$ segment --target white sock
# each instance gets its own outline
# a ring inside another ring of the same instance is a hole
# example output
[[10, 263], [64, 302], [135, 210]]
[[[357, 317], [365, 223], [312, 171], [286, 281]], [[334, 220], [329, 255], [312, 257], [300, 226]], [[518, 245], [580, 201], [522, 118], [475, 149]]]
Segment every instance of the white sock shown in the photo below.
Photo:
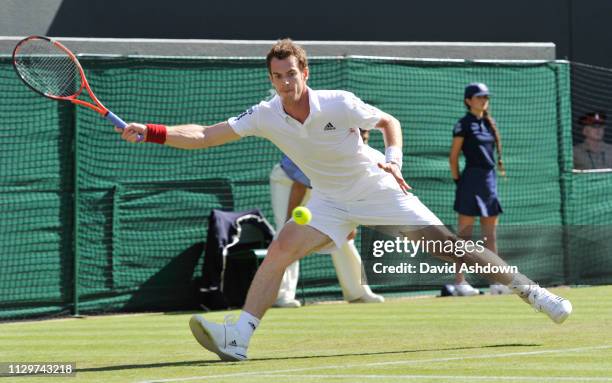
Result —
[[248, 345], [248, 343], [255, 330], [259, 326], [260, 320], [246, 311], [241, 311], [238, 321], [236, 323], [237, 328], [240, 333], [244, 338]]

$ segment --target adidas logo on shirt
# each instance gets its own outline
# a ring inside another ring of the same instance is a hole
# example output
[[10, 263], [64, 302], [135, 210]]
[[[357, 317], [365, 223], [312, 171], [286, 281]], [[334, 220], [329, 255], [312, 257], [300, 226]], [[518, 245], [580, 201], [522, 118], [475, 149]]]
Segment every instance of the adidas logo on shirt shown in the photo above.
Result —
[[237, 347], [237, 343], [236, 340], [232, 340], [229, 344], [231, 346]]
[[337, 129], [334, 126], [331, 122], [328, 122], [323, 129], [325, 131], [329, 131]]

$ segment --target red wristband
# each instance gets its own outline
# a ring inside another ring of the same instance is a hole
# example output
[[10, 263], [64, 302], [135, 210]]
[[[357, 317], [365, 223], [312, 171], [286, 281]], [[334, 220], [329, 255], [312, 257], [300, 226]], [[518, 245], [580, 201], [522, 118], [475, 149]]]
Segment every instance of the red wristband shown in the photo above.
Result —
[[167, 128], [165, 125], [155, 124], [146, 124], [147, 128], [146, 137], [145, 142], [149, 142], [161, 144], [163, 145], [165, 143], [167, 134]]

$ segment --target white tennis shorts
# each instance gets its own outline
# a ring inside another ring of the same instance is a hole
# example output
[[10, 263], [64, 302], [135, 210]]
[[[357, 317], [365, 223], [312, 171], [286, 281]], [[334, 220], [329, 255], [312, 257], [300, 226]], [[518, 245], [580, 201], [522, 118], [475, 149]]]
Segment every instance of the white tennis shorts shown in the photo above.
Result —
[[368, 199], [346, 202], [330, 200], [323, 198], [314, 191], [307, 206], [312, 213], [312, 220], [308, 225], [329, 236], [339, 248], [344, 244], [349, 233], [359, 225], [374, 226], [395, 226], [410, 227], [414, 230], [420, 228], [433, 225], [444, 225], [417, 197], [410, 193], [406, 195], [400, 190], [388, 189], [374, 191]]

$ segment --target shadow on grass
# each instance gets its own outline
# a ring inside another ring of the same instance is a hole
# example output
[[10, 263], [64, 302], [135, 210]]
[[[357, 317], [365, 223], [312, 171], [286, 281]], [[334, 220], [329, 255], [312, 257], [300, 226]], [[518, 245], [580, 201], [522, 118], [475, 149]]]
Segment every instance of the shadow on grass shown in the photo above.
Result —
[[[479, 346], [457, 347], [447, 348], [423, 349], [375, 352], [353, 353], [322, 355], [299, 356], [291, 357], [283, 357], [263, 358], [249, 359], [250, 362], [257, 361], [297, 360], [317, 359], [343, 357], [364, 356], [391, 355], [399, 355], [423, 352], [440, 352], [494, 348], [513, 347], [538, 347], [542, 344], [531, 344], [515, 343], [513, 344], [499, 344]], [[141, 369], [160, 368], [169, 367], [202, 366], [202, 367], [220, 364], [234, 365], [237, 363], [246, 363], [244, 362], [226, 362], [219, 360], [208, 361], [195, 360], [191, 361], [164, 363], [121, 365], [87, 368], [77, 368], [77, 373], [90, 372], [117, 371], [120, 370]]]

